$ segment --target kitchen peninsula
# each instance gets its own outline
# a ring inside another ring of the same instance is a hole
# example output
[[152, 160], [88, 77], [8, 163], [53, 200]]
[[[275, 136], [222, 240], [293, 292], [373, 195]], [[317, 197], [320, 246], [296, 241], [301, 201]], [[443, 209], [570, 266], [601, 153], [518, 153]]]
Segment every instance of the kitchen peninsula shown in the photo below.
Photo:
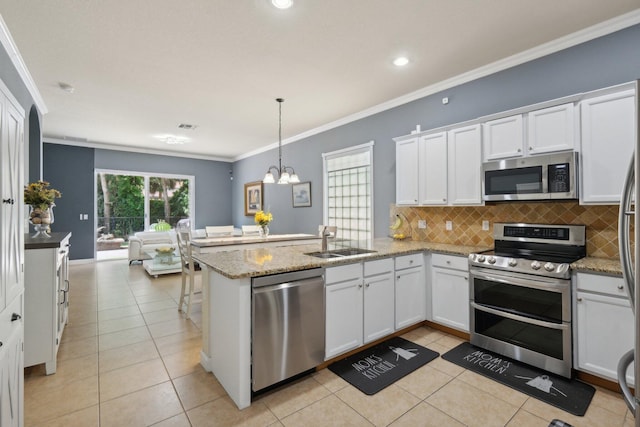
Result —
[[397, 241], [387, 238], [375, 239], [368, 248], [375, 252], [344, 257], [325, 259], [304, 254], [320, 251], [320, 243], [291, 246], [261, 247], [212, 253], [195, 253], [194, 258], [204, 267], [202, 276], [203, 290], [202, 328], [203, 348], [201, 354], [201, 364], [207, 371], [212, 372], [231, 398], [240, 409], [248, 407], [251, 403], [251, 293], [252, 278], [315, 268], [325, 268], [428, 251], [462, 255], [480, 251], [488, 248], [413, 241]]
[[265, 236], [253, 235], [231, 236], [222, 236], [199, 238], [192, 238], [191, 243], [192, 249], [194, 253], [204, 253], [217, 252], [223, 250], [229, 250], [240, 249], [230, 246], [243, 245], [241, 249], [252, 249], [258, 247], [288, 245], [301, 245], [313, 243], [320, 240], [319, 236], [311, 234], [277, 234]]

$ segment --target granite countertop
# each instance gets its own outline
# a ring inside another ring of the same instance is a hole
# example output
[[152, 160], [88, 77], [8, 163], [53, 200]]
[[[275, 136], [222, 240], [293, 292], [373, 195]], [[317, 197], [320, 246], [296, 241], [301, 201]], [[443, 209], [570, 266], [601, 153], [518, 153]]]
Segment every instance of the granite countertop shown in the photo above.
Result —
[[571, 268], [575, 271], [604, 273], [609, 274], [622, 275], [622, 267], [619, 259], [600, 258], [590, 257], [585, 257], [571, 264]]
[[37, 249], [56, 248], [60, 247], [61, 242], [72, 234], [69, 232], [52, 232], [50, 237], [40, 237], [34, 238], [29, 234], [24, 234], [24, 245], [25, 249]]
[[397, 255], [428, 251], [467, 256], [471, 253], [491, 249], [487, 247], [453, 245], [406, 240], [399, 241], [388, 238], [382, 238], [374, 240], [368, 249], [375, 251], [375, 253], [352, 256], [345, 258], [322, 259], [304, 254], [310, 252], [316, 252], [320, 250], [320, 243], [292, 246], [267, 247], [250, 249], [242, 249], [204, 254], [194, 254], [193, 256], [197, 261], [210, 267], [215, 271], [231, 279], [236, 279], [261, 276], [320, 267], [326, 267], [353, 263], [365, 260], [372, 260]]
[[320, 240], [319, 236], [311, 234], [275, 234], [265, 237], [267, 238], [258, 235], [250, 236], [223, 236], [217, 237], [195, 238], [191, 240], [191, 245], [198, 247], [208, 247], [215, 246], [236, 245], [265, 242], [274, 242], [292, 240]]

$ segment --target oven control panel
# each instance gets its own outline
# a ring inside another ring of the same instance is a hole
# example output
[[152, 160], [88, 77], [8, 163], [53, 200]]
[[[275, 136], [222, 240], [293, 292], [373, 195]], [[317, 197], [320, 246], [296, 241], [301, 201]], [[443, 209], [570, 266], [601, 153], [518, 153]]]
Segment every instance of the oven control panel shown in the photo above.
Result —
[[545, 261], [531, 260], [486, 254], [469, 254], [469, 265], [477, 267], [515, 272], [560, 278], [570, 278], [570, 264], [566, 263], [557, 263]]

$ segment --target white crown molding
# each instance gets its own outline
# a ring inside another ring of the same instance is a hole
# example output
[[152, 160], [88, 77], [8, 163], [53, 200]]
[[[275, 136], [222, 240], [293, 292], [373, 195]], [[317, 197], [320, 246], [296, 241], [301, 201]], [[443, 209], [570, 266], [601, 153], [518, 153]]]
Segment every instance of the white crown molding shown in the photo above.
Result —
[[8, 28], [1, 15], [0, 16], [0, 44], [6, 51], [10, 58], [12, 63], [33, 99], [37, 108], [43, 115], [47, 113], [48, 109], [30, 73], [27, 68], [11, 35]]
[[71, 140], [59, 138], [53, 138], [44, 136], [43, 143], [49, 143], [61, 145], [75, 146], [116, 151], [131, 152], [146, 154], [160, 155], [164, 156], [185, 158], [214, 161], [218, 161], [231, 163], [234, 159], [215, 156], [211, 156], [193, 153], [172, 151], [155, 149], [149, 149], [131, 146], [119, 145], [103, 143], [84, 141]]
[[[635, 10], [544, 44], [448, 79], [393, 99], [359, 112], [293, 136], [282, 141], [283, 146], [361, 119], [408, 103], [416, 100], [510, 68], [554, 53], [567, 48], [589, 41], [640, 23], [640, 8]], [[234, 158], [234, 162], [278, 147], [277, 142], [256, 150], [243, 154]]]

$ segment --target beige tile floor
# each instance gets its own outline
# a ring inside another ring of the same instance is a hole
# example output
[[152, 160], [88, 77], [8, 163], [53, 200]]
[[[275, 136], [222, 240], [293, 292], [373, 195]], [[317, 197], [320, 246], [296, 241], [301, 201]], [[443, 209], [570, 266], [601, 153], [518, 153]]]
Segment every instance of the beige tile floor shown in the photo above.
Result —
[[[126, 259], [71, 265], [70, 317], [59, 351], [57, 374], [45, 376], [42, 365], [25, 369], [25, 426], [32, 426], [238, 426], [466, 426], [547, 426], [555, 417], [576, 426], [633, 426], [633, 418], [618, 395], [599, 388], [585, 417], [576, 417], [438, 358], [375, 395], [366, 396], [326, 369], [256, 399], [249, 408], [239, 411], [213, 376], [199, 366], [201, 314], [200, 305], [196, 306], [192, 320], [185, 320], [177, 310], [180, 281], [179, 274], [150, 278], [139, 265], [128, 266]], [[461, 342], [458, 338], [423, 327], [407, 333], [405, 337], [442, 354]]]

